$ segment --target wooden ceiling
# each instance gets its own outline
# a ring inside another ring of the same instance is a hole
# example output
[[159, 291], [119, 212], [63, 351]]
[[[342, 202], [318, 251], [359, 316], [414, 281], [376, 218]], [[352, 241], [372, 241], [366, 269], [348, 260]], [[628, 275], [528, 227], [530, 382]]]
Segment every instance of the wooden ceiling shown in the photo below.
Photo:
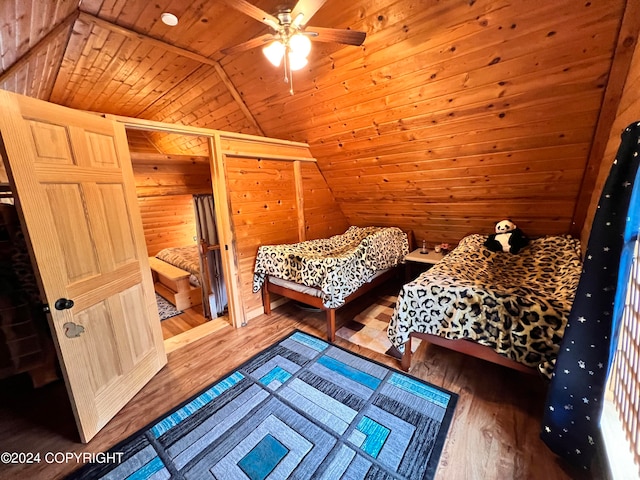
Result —
[[[456, 241], [469, 232], [491, 232], [495, 221], [509, 217], [531, 235], [569, 232], [578, 202], [609, 80], [617, 57], [634, 48], [636, 37], [620, 39], [627, 0], [355, 0], [351, 2], [327, 0], [308, 25], [367, 31], [366, 41], [359, 47], [314, 42], [308, 67], [294, 74], [294, 95], [290, 95], [281, 71], [268, 64], [259, 48], [227, 57], [219, 51], [269, 31], [266, 26], [216, 0], [34, 0], [28, 1], [0, 0], [1, 88], [80, 109], [307, 142], [340, 207], [352, 224], [396, 225], [416, 231], [421, 239]], [[200, 154], [198, 143], [153, 137], [155, 145], [166, 153]], [[249, 0], [267, 12], [274, 12], [284, 0]], [[161, 12], [172, 12], [181, 19], [175, 28], [160, 22]]]

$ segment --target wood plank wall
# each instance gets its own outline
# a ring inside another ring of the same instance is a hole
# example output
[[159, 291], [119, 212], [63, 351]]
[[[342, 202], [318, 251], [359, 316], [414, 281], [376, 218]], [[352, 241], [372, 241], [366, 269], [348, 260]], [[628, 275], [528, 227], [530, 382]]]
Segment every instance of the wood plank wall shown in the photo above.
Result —
[[248, 319], [262, 312], [262, 300], [260, 294], [252, 294], [253, 270], [258, 247], [262, 245], [298, 242], [298, 215], [293, 162], [289, 162], [241, 158], [227, 158], [225, 163], [233, 226], [235, 233], [241, 291], [244, 304], [246, 318]]
[[[0, 13], [6, 27], [0, 30], [1, 86], [39, 98], [51, 91], [49, 100], [75, 108], [307, 142], [348, 223], [394, 225], [415, 231], [417, 239], [456, 241], [468, 232], [491, 232], [495, 221], [510, 216], [530, 235], [579, 231], [582, 225], [571, 225], [577, 202], [590, 195], [579, 194], [590, 153], [611, 72], [624, 10], [637, 5], [637, 0], [426, 0], [326, 1], [309, 25], [364, 30], [368, 35], [361, 48], [314, 41], [308, 66], [294, 74], [294, 95], [289, 95], [281, 70], [270, 66], [258, 48], [225, 57], [220, 50], [266, 32], [266, 27], [222, 2], [191, 0], [154, 3], [105, 0], [0, 2]], [[169, 28], [157, 18], [163, 7], [169, 7], [181, 18], [177, 27]], [[276, 0], [250, 0], [271, 13], [280, 2]], [[182, 137], [184, 152], [202, 139]]]
[[211, 193], [212, 189], [211, 182], [211, 173], [208, 157], [196, 156], [141, 153], [132, 155], [137, 196], [142, 197], [165, 195], [179, 195], [188, 194]]
[[134, 130], [130, 129], [126, 131], [128, 144], [130, 151], [134, 154], [146, 153], [147, 154], [158, 154], [163, 152], [154, 144], [149, 132], [140, 130]]
[[[51, 89], [49, 100], [76, 108], [307, 142], [348, 223], [394, 225], [413, 230], [418, 240], [455, 242], [469, 232], [490, 232], [496, 220], [509, 216], [530, 235], [577, 231], [582, 225], [572, 225], [577, 204], [582, 198], [580, 191], [602, 107], [625, 9], [637, 4], [637, 0], [492, 0], [442, 1], [382, 0], [326, 1], [309, 25], [364, 30], [368, 37], [361, 48], [314, 41], [308, 66], [294, 74], [294, 96], [282, 81], [282, 71], [269, 65], [258, 48], [225, 57], [220, 50], [265, 32], [265, 26], [223, 3], [191, 0], [154, 3], [86, 0], [80, 4], [69, 1], [33, 0], [25, 2], [1, 2], [0, 9], [8, 27], [0, 31], [1, 68], [9, 89], [40, 97]], [[181, 23], [171, 29], [157, 19], [162, 6], [173, 8]], [[252, 0], [253, 4], [270, 12], [282, 1]], [[202, 139], [183, 137], [185, 151]], [[62, 62], [58, 52], [64, 38], [69, 38]]]
[[[315, 162], [300, 162], [300, 179], [296, 178], [296, 164], [290, 161], [264, 160], [257, 158], [226, 158], [225, 166], [235, 234], [242, 294], [247, 320], [263, 312], [261, 294], [252, 292], [253, 272], [258, 246], [291, 243], [343, 233], [349, 227], [346, 219], [339, 209]], [[296, 183], [299, 179], [302, 184], [301, 198], [297, 197]], [[301, 238], [301, 222], [303, 226], [304, 237]]]
[[212, 193], [211, 176], [209, 157], [162, 154], [151, 141], [149, 133], [130, 129], [127, 133], [130, 148], [138, 201], [141, 213], [147, 248], [149, 256], [154, 255], [163, 248], [196, 244], [196, 229], [193, 202], [193, 194]]
[[149, 256], [153, 256], [161, 250], [168, 247], [195, 245], [196, 230], [192, 195], [167, 195], [163, 196], [154, 196], [142, 197], [138, 199], [148, 253]]
[[231, 227], [233, 231], [245, 318], [248, 320], [263, 312], [261, 294], [252, 292], [253, 272], [258, 246], [289, 243], [341, 233], [349, 226], [338, 207], [307, 146], [289, 142], [269, 143], [247, 138], [223, 139], [220, 146], [225, 155], [224, 166], [231, 212]]
[[[277, 72], [269, 72], [254, 50], [221, 61], [267, 136], [308, 142], [339, 205], [351, 224], [397, 225], [414, 231], [418, 240], [455, 242], [468, 233], [492, 233], [495, 221], [510, 217], [532, 236], [569, 232], [606, 85], [625, 0], [603, 2], [514, 0], [454, 2], [370, 2], [358, 0], [345, 5], [337, 1], [320, 10], [311, 23], [367, 30], [367, 38], [362, 49], [313, 44], [310, 69], [295, 74], [296, 95], [289, 97], [285, 88], [277, 89]], [[267, 94], [260, 86], [273, 85]]]
[[[78, 2], [74, 0], [25, 0], [17, 2], [5, 1], [0, 2], [0, 16], [3, 24], [0, 42], [0, 88], [6, 90], [44, 100], [48, 100], [55, 83], [77, 13]], [[31, 16], [32, 11], [38, 13]], [[19, 21], [12, 24], [14, 19]]]
[[[177, 42], [160, 43], [156, 38], [136, 33], [151, 28], [145, 23], [158, 24], [159, 7], [154, 5], [138, 19], [146, 26], [134, 31], [82, 12], [73, 24], [73, 32], [68, 41], [62, 64], [49, 100], [73, 108], [121, 115], [244, 133], [263, 134], [246, 114], [229, 88], [230, 84], [216, 62], [189, 49], [181, 49], [174, 46]], [[130, 26], [132, 20], [128, 15], [145, 4], [135, 5], [128, 4], [125, 11], [117, 10], [125, 7], [124, 3], [117, 6], [105, 1], [103, 16], [110, 20], [115, 20], [114, 15], [126, 26]], [[94, 13], [93, 5], [84, 1], [83, 7]], [[212, 29], [202, 26], [210, 34]]]
[[600, 167], [596, 183], [589, 207], [587, 218], [582, 232], [581, 239], [583, 246], [587, 244], [595, 212], [603, 187], [620, 144], [620, 137], [622, 132], [630, 123], [640, 121], [640, 87], [640, 47], [637, 42], [629, 71], [624, 84], [623, 92], [612, 127]]
[[306, 240], [321, 238], [327, 238], [333, 235], [344, 233], [349, 226], [347, 219], [342, 212], [316, 163], [301, 163], [301, 172], [303, 188], [304, 214]]
[[[348, 225], [306, 145], [239, 135], [222, 136], [221, 142], [227, 194], [230, 206], [230, 219], [240, 284], [240, 290], [245, 318], [249, 319], [263, 312], [261, 295], [252, 293], [253, 271], [258, 247], [267, 244], [295, 243], [302, 240], [329, 236], [345, 231]], [[209, 157], [157, 153], [160, 149], [179, 150], [188, 143], [190, 152], [204, 150], [202, 139], [195, 136], [147, 132], [143, 133], [131, 130], [128, 134], [135, 180], [149, 255], [155, 255], [161, 248], [193, 244], [195, 232], [192, 195], [198, 193], [212, 193]]]

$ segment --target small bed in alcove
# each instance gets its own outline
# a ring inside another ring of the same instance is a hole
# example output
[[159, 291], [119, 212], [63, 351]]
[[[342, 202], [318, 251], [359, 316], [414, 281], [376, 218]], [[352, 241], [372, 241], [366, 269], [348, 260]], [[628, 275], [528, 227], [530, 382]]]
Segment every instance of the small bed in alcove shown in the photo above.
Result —
[[199, 248], [196, 244], [191, 246], [172, 247], [166, 248], [160, 251], [153, 257], [148, 258], [153, 277], [155, 291], [170, 302], [179, 310], [183, 310], [202, 304], [202, 287], [203, 283], [200, 268], [200, 259]]

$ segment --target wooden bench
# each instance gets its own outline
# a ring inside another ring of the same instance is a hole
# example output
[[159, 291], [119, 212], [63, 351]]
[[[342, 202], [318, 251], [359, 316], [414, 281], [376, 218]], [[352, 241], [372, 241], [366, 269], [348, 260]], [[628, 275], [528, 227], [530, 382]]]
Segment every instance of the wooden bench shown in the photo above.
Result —
[[155, 257], [149, 257], [149, 263], [152, 273], [155, 291], [174, 305], [179, 310], [184, 310], [202, 303], [202, 292], [201, 288], [192, 286], [189, 282], [190, 273], [163, 261]]

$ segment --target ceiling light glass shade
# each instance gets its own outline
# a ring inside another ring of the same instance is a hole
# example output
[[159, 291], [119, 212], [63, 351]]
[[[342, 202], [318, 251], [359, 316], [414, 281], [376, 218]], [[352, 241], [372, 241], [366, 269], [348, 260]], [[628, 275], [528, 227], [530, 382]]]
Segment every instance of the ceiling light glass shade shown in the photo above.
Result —
[[298, 57], [307, 57], [311, 50], [311, 42], [308, 36], [304, 35], [298, 33], [292, 36], [289, 40], [289, 45], [292, 52]]
[[169, 26], [176, 26], [178, 23], [178, 18], [174, 14], [167, 12], [165, 12], [161, 14], [161, 18], [162, 22]]
[[308, 62], [307, 58], [303, 56], [296, 55], [295, 51], [290, 51], [288, 55], [289, 62], [290, 68], [293, 71], [299, 70], [306, 66]]
[[263, 48], [263, 52], [267, 59], [276, 67], [279, 67], [285, 52], [285, 45], [279, 41], [274, 41], [268, 45]]

